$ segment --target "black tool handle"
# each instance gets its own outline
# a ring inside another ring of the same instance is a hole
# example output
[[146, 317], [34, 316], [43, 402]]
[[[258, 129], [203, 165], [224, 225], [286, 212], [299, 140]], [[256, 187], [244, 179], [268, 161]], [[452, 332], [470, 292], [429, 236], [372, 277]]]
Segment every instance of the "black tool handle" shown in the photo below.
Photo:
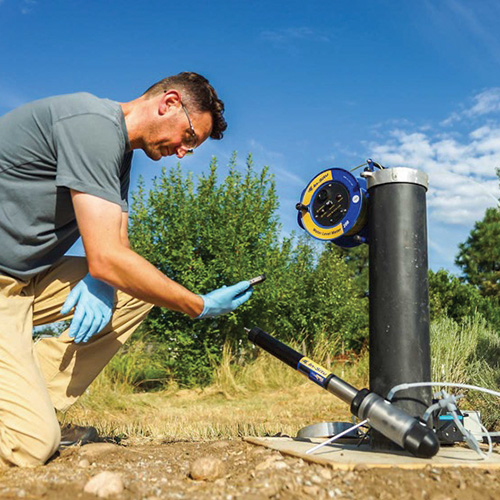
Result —
[[281, 342], [277, 340], [258, 327], [253, 327], [248, 333], [249, 340], [256, 345], [262, 348], [274, 356], [294, 369], [298, 369], [299, 362], [303, 357], [303, 355]]

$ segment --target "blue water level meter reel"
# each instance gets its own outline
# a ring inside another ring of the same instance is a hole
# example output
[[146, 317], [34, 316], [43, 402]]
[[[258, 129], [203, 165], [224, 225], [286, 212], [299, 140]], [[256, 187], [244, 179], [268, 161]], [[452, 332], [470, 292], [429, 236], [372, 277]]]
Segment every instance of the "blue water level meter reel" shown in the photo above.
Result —
[[[363, 243], [368, 243], [367, 212], [368, 211], [367, 202], [368, 196], [366, 182], [362, 175], [357, 177], [347, 170], [339, 168], [331, 168], [320, 173], [311, 180], [302, 193], [300, 202], [296, 206], [298, 213], [298, 225], [315, 238], [322, 241], [331, 241], [340, 246], [348, 248], [357, 246]], [[383, 169], [381, 165], [369, 159], [366, 163], [365, 171], [372, 171], [376, 168]]]

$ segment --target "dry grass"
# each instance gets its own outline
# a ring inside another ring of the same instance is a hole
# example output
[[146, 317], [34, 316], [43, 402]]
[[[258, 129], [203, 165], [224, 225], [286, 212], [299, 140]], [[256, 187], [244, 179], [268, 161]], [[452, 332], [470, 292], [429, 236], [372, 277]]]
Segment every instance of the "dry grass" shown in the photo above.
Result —
[[[276, 359], [264, 353], [253, 362], [239, 367], [232, 358], [230, 351], [226, 348], [223, 361], [217, 371], [214, 384], [206, 389], [179, 390], [174, 387], [161, 392], [147, 393], [133, 393], [130, 386], [110, 380], [105, 372], [97, 379], [80, 401], [61, 417], [64, 422], [96, 426], [102, 435], [141, 437], [169, 440], [201, 440], [223, 438], [232, 438], [244, 435], [264, 436], [280, 433], [294, 436], [301, 427], [315, 422], [337, 420], [349, 421], [351, 417], [348, 406]], [[365, 374], [359, 374], [356, 366], [346, 366], [344, 372], [345, 379], [356, 385], [366, 385]]]
[[276, 391], [262, 391], [231, 399], [214, 389], [200, 391], [192, 390], [173, 393], [155, 393], [129, 394], [123, 398], [126, 407], [120, 405], [112, 409], [100, 410], [80, 404], [65, 414], [65, 420], [85, 425], [95, 425], [102, 434], [109, 435], [143, 436], [169, 440], [196, 440], [237, 437], [243, 435], [273, 435], [279, 432], [294, 436], [299, 428], [316, 421], [349, 419], [348, 407], [338, 400], [306, 382], [300, 386]]
[[[451, 319], [443, 318], [434, 322], [431, 327], [432, 375], [433, 381], [443, 381], [455, 383], [464, 383], [481, 386], [494, 390], [498, 390], [500, 379], [500, 338], [497, 332], [491, 330], [481, 316], [477, 315], [458, 324]], [[472, 391], [459, 390], [451, 391], [465, 394], [465, 399], [461, 401], [460, 408], [480, 411], [483, 423], [488, 429], [498, 430], [500, 426], [500, 405], [497, 397]]]
[[[224, 349], [222, 362], [216, 370], [212, 386], [204, 389], [179, 390], [175, 385], [161, 392], [134, 392], [134, 372], [144, 364], [144, 354], [151, 370], [151, 357], [140, 342], [131, 347], [100, 375], [80, 401], [61, 417], [62, 421], [96, 426], [102, 434], [174, 440], [198, 440], [236, 437], [243, 435], [273, 435], [279, 433], [294, 435], [301, 427], [315, 422], [336, 420], [347, 421], [351, 418], [348, 406], [262, 350], [252, 363], [240, 364], [233, 358], [229, 349]], [[474, 318], [460, 326], [448, 320], [437, 321], [432, 327], [433, 378], [439, 380], [443, 377], [449, 381], [475, 383], [493, 388], [498, 387], [500, 342], [496, 333], [488, 331], [480, 318]], [[368, 356], [365, 352], [354, 364], [332, 366], [332, 371], [359, 389], [368, 385]], [[500, 407], [496, 398], [470, 394], [463, 404], [481, 410], [485, 423], [491, 428], [498, 427], [500, 420]], [[320, 343], [309, 356], [330, 369], [329, 352], [336, 352], [335, 346]], [[158, 373], [162, 374], [160, 369], [153, 366]]]

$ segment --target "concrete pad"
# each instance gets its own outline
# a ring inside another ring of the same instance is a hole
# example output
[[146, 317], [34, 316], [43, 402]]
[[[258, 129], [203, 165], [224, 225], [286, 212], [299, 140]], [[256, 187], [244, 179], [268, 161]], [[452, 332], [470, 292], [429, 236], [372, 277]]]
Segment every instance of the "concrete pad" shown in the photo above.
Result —
[[306, 451], [324, 440], [320, 439], [300, 440], [285, 437], [260, 438], [256, 437], [247, 437], [243, 439], [250, 443], [266, 447], [294, 457], [300, 458], [306, 461], [329, 466], [336, 469], [351, 470], [360, 465], [370, 468], [385, 468], [394, 467], [406, 469], [420, 469], [430, 465], [434, 468], [455, 467], [468, 467], [490, 469], [500, 469], [500, 454], [497, 447], [489, 459], [483, 460], [471, 449], [460, 446], [442, 447], [437, 455], [431, 459], [423, 459], [417, 458], [406, 452], [374, 452], [370, 450], [369, 445], [337, 444], [328, 445], [307, 456]]

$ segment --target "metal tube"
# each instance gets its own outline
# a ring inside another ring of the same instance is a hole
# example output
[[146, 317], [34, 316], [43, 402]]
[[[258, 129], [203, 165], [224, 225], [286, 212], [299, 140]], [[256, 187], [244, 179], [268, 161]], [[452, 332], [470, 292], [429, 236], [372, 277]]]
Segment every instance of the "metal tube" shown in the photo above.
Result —
[[[426, 201], [427, 176], [414, 169], [396, 168], [381, 170], [368, 174], [369, 214], [369, 253], [370, 367], [370, 389], [385, 397], [392, 387], [401, 383], [423, 381], [430, 381], [430, 352]], [[431, 388], [410, 389], [394, 400], [397, 406], [415, 417], [421, 417], [431, 402]], [[372, 436], [371, 443], [373, 449], [393, 449], [395, 444], [376, 431]]]
[[370, 426], [395, 443], [418, 457], [429, 458], [435, 455], [439, 449], [439, 443], [433, 431], [406, 413], [378, 395], [365, 389], [359, 391], [313, 361], [274, 338], [258, 327], [246, 330], [251, 341], [290, 366], [296, 369], [305, 375], [311, 380], [348, 403], [353, 414], [363, 420], [368, 419]]
[[338, 377], [334, 375], [329, 381], [325, 389], [329, 392], [340, 398], [343, 401], [348, 404], [351, 404], [353, 400], [359, 391], [355, 388], [349, 384]]

